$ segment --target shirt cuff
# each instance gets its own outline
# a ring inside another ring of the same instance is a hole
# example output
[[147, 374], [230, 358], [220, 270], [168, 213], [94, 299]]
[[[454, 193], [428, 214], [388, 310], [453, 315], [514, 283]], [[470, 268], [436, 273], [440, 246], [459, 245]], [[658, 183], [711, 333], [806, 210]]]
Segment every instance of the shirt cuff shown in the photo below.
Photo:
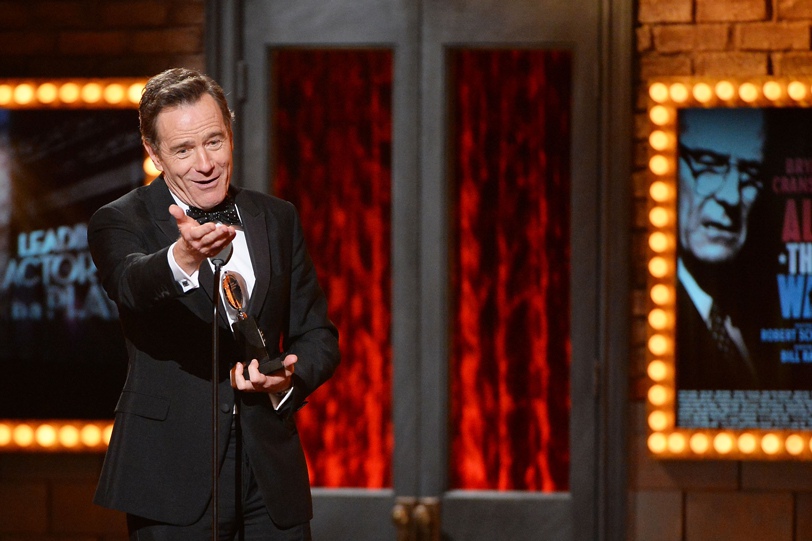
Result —
[[291, 386], [288, 390], [278, 393], [269, 393], [269, 397], [275, 410], [279, 410], [284, 404], [292, 394], [293, 386]]
[[184, 293], [199, 287], [199, 271], [197, 270], [191, 275], [187, 274], [177, 263], [174, 257], [173, 250], [174, 246], [178, 242], [174, 242], [169, 248], [167, 255], [168, 262], [174, 278], [181, 288]]

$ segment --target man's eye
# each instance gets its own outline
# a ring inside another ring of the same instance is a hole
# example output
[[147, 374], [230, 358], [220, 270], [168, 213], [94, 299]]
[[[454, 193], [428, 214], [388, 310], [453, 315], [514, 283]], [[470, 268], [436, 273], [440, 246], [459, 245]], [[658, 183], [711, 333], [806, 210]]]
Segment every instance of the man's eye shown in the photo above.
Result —
[[724, 167], [726, 164], [726, 160], [721, 160], [714, 156], [706, 154], [700, 154], [695, 157], [696, 162], [700, 165], [710, 168]]
[[223, 143], [223, 139], [215, 139], [217, 140], [212, 140], [208, 142], [208, 144], [210, 148], [214, 148], [216, 149], [221, 147]]
[[190, 149], [186, 148], [181, 148], [176, 151], [176, 155], [181, 157], [189, 154], [190, 153]]

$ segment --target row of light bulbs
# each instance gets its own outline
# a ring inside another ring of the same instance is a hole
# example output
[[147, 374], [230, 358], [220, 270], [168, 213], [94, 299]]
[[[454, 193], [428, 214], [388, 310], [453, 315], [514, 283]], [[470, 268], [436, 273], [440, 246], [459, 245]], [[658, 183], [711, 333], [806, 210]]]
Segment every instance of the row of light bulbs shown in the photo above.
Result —
[[[0, 81], [0, 107], [7, 108], [64, 107], [114, 107], [135, 108], [139, 102], [146, 81], [139, 79], [117, 79], [113, 80], [96, 80]], [[112, 430], [112, 421], [71, 421], [55, 420], [22, 422], [16, 421], [0, 421], [0, 452], [30, 451], [71, 452], [103, 451], [108, 446]], [[148, 165], [154, 168], [151, 163], [144, 163], [146, 171]]]
[[794, 102], [804, 102], [812, 97], [809, 82], [793, 79], [772, 79], [764, 81], [748, 81], [737, 83], [732, 81], [724, 80], [713, 82], [655, 82], [649, 86], [649, 96], [654, 103], [663, 104], [670, 102], [683, 106], [689, 105], [693, 101], [703, 106], [715, 105], [728, 106], [733, 105], [739, 101], [748, 104], [780, 103], [787, 104]]
[[113, 426], [111, 421], [102, 421], [96, 422], [88, 421], [78, 422], [52, 421], [10, 422], [12, 421], [0, 422], [0, 451], [89, 451], [106, 449], [109, 442]]
[[[665, 432], [652, 432], [649, 436], [647, 444], [650, 451], [656, 455], [687, 458], [692, 456], [701, 457], [713, 456], [731, 458], [765, 457], [770, 458], [807, 458], [812, 452], [812, 442], [810, 438], [794, 433], [789, 434], [770, 432], [762, 434], [745, 431], [694, 432], [681, 430]], [[649, 422], [653, 424], [650, 416]]]
[[654, 83], [649, 86], [649, 96], [654, 104], [649, 110], [649, 118], [653, 126], [648, 139], [651, 152], [648, 165], [653, 180], [649, 189], [651, 205], [648, 216], [650, 226], [648, 240], [651, 255], [648, 261], [651, 306], [647, 320], [649, 329], [647, 347], [649, 360], [647, 374], [651, 382], [647, 395], [649, 434], [646, 447], [656, 456], [678, 458], [812, 458], [812, 439], [809, 435], [790, 431], [720, 430], [688, 430], [675, 428], [674, 415], [675, 388], [674, 377], [676, 238], [676, 131], [677, 109], [681, 107], [777, 106], [808, 105], [812, 98], [809, 83], [798, 80], [771, 79], [763, 81], [695, 81], [680, 80]]
[[145, 84], [144, 80], [128, 79], [118, 80], [77, 80], [33, 82], [27, 81], [0, 81], [0, 107], [18, 108], [52, 106], [65, 107], [134, 107], [138, 104]]

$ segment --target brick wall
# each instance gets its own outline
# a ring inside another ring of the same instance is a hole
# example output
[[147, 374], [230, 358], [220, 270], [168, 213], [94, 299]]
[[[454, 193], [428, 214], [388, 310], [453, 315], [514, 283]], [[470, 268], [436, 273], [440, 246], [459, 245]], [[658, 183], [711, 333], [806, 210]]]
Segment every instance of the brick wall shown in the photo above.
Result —
[[[49, 77], [147, 77], [174, 65], [204, 69], [203, 39], [204, 0], [159, 1], [155, 0], [0, 0], [0, 78]], [[0, 541], [122, 541], [127, 538], [124, 515], [92, 505], [91, 500], [103, 458], [101, 454], [0, 454]]]
[[170, 67], [181, 66], [204, 69], [203, 40], [204, 0], [0, 0], [0, 77], [56, 77], [149, 76]]
[[799, 0], [639, 0], [636, 24], [637, 93], [635, 173], [633, 179], [635, 199], [634, 234], [633, 302], [634, 306], [632, 376], [629, 514], [629, 539], [636, 541], [745, 541], [750, 540], [795, 541], [812, 540], [812, 466], [801, 463], [778, 462], [692, 461], [659, 461], [649, 458], [646, 446], [645, 392], [648, 384], [644, 371], [646, 330], [647, 179], [646, 175], [648, 119], [645, 111], [647, 100], [646, 81], [657, 76], [790, 76], [812, 74], [812, 2]]

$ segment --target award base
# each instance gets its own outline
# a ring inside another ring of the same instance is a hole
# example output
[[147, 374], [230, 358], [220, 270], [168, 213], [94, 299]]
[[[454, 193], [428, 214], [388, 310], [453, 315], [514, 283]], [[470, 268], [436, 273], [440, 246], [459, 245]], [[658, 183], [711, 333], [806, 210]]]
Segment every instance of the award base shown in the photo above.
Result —
[[247, 365], [254, 359], [259, 360], [259, 371], [263, 374], [267, 375], [283, 369], [283, 361], [285, 357], [284, 353], [271, 359], [263, 337], [256, 324], [255, 320], [251, 317], [239, 320], [232, 325], [237, 341], [243, 345], [245, 352], [245, 359], [246, 369], [244, 373], [246, 378], [248, 377]]

